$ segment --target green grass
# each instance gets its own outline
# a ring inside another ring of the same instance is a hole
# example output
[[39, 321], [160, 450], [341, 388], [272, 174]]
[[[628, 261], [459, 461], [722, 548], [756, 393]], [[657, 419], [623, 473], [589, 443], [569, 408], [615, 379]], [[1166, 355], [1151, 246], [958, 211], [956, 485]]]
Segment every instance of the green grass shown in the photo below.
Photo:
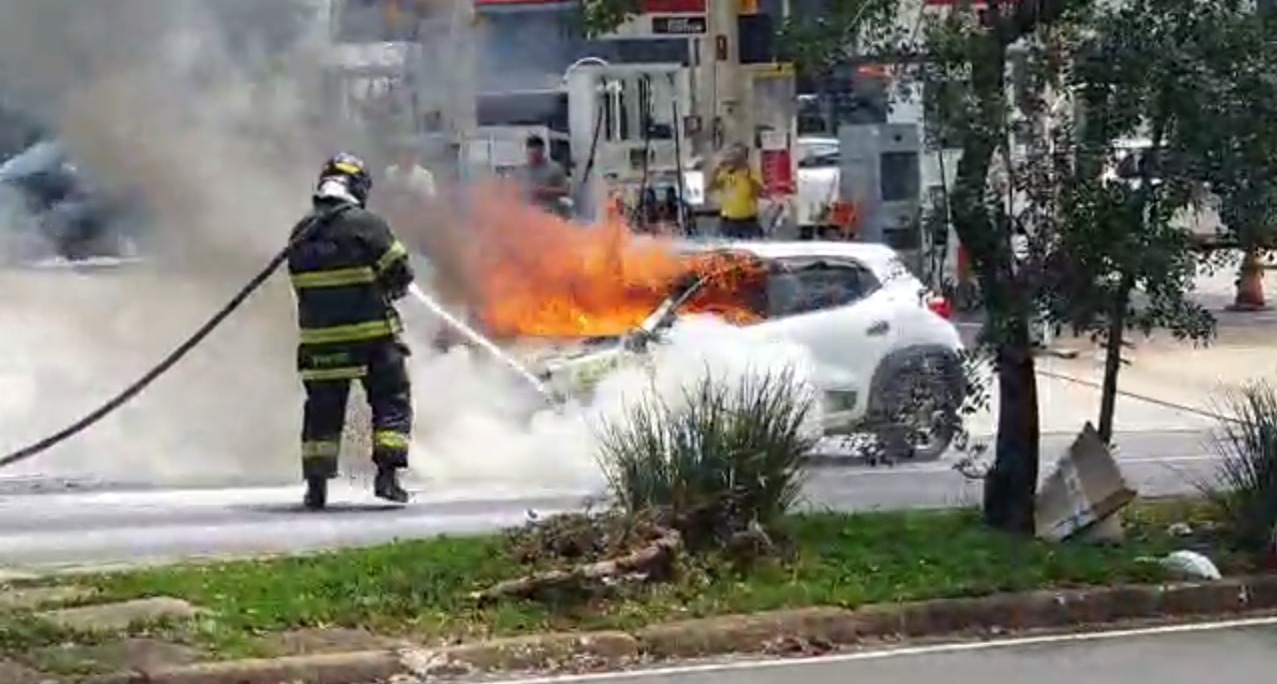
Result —
[[197, 626], [198, 640], [223, 653], [242, 652], [258, 634], [304, 627], [366, 627], [382, 633], [427, 638], [461, 638], [552, 629], [627, 628], [662, 620], [810, 605], [856, 606], [871, 603], [983, 594], [1039, 588], [1153, 581], [1160, 579], [1160, 568], [1137, 558], [1165, 553], [1171, 543], [1156, 533], [1133, 535], [1134, 541], [1119, 546], [1051, 545], [1011, 538], [983, 530], [971, 511], [807, 515], [792, 521], [796, 555], [792, 562], [774, 565], [743, 576], [709, 564], [684, 574], [678, 583], [660, 586], [640, 596], [570, 607], [515, 602], [478, 609], [468, 593], [523, 572], [505, 554], [501, 537], [441, 538], [295, 558], [174, 567], [75, 579], [101, 589], [101, 601], [161, 595], [183, 598], [214, 612]]

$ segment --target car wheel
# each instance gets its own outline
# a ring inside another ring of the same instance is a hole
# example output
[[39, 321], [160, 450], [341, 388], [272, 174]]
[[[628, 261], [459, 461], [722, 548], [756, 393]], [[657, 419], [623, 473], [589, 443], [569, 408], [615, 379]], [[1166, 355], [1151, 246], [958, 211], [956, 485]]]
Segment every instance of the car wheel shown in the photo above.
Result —
[[958, 408], [955, 404], [950, 364], [939, 358], [923, 357], [895, 371], [883, 387], [877, 402], [876, 431], [885, 459], [896, 460], [935, 461], [944, 455], [957, 434], [959, 422]]

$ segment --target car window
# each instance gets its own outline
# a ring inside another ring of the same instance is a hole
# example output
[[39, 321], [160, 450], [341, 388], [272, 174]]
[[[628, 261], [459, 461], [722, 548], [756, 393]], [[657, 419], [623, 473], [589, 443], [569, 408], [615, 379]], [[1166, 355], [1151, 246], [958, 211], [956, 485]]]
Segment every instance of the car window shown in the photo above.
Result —
[[835, 151], [827, 154], [810, 156], [803, 159], [798, 164], [799, 168], [821, 168], [838, 167], [840, 160], [839, 154]]
[[813, 168], [837, 166], [840, 161], [839, 148], [837, 144], [827, 143], [810, 143], [804, 144], [800, 143], [798, 168]]
[[880, 284], [868, 269], [854, 262], [832, 261], [817, 261], [802, 263], [782, 263], [769, 274], [767, 292], [769, 318], [776, 318], [835, 308], [859, 301], [877, 289]]

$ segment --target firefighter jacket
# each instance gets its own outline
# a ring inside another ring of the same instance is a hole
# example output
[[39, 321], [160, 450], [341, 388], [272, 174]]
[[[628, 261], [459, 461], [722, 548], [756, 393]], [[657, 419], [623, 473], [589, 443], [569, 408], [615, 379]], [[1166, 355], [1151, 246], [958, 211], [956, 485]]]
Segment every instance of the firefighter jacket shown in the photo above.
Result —
[[377, 215], [354, 204], [317, 202], [315, 211], [295, 227], [290, 237], [293, 247], [288, 258], [288, 269], [297, 300], [301, 348], [317, 352], [324, 348], [358, 346], [362, 343], [394, 339], [403, 328], [393, 302], [405, 295], [414, 278], [406, 248], [397, 240], [387, 223]]

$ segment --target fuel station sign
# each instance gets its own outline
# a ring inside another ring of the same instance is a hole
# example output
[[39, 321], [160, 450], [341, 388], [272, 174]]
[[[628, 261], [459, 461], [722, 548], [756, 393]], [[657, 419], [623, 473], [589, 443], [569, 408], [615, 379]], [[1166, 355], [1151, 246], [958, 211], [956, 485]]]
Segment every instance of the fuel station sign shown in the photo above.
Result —
[[652, 34], [656, 35], [681, 36], [704, 35], [708, 30], [707, 18], [703, 15], [655, 15], [651, 17]]
[[679, 37], [693, 38], [708, 34], [707, 0], [640, 0], [638, 14], [619, 26], [610, 33], [598, 38], [603, 40], [614, 39], [674, 38]]

